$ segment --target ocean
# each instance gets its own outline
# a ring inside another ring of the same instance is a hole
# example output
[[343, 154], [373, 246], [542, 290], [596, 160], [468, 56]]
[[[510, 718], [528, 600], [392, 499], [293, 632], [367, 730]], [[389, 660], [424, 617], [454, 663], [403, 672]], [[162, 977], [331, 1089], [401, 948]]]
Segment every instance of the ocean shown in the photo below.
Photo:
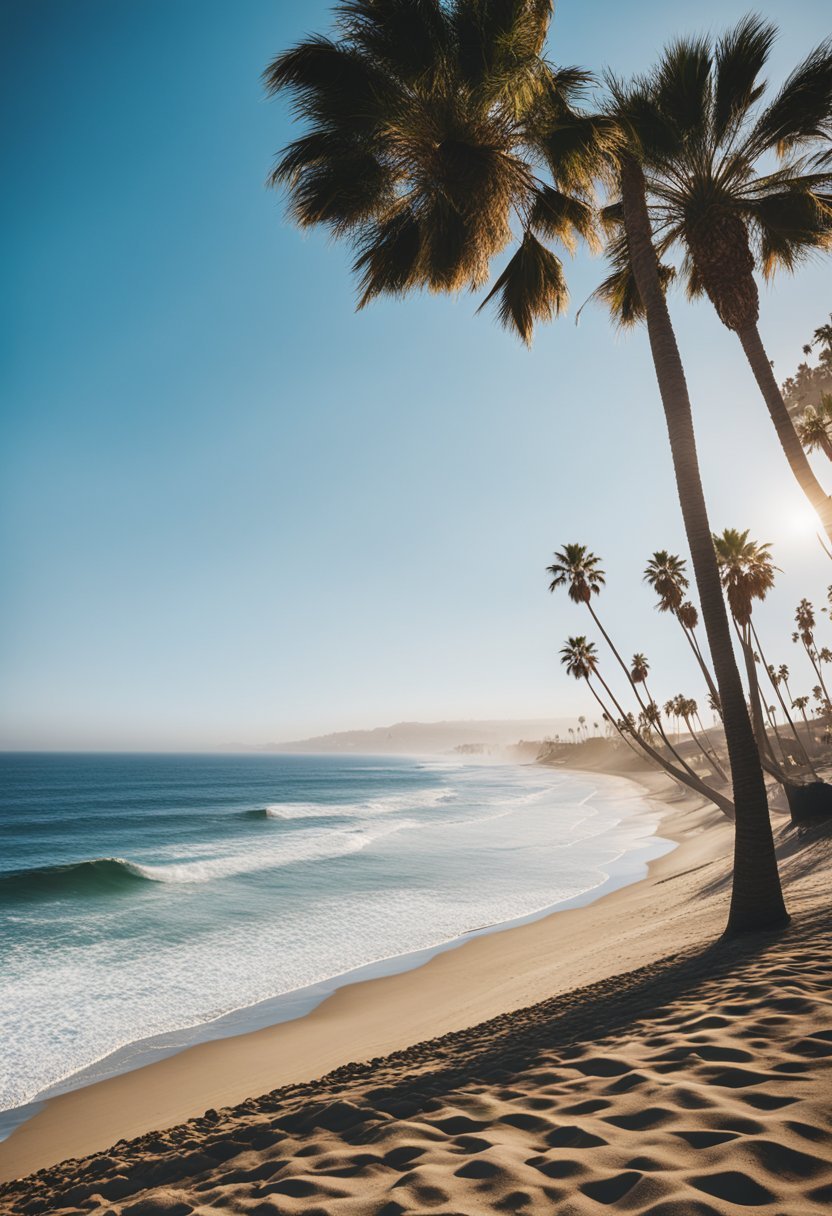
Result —
[[629, 781], [527, 765], [479, 764], [454, 760], [348, 756], [4, 754], [0, 764], [0, 1112], [18, 1108], [43, 1096], [142, 1061], [141, 1044], [174, 1045], [246, 1029], [246, 1010], [259, 1010], [260, 1021], [295, 1015], [279, 1004], [290, 993], [327, 994], [335, 978], [367, 966], [401, 967], [469, 934], [542, 913], [643, 873], [645, 860], [670, 846], [653, 838], [658, 813]]

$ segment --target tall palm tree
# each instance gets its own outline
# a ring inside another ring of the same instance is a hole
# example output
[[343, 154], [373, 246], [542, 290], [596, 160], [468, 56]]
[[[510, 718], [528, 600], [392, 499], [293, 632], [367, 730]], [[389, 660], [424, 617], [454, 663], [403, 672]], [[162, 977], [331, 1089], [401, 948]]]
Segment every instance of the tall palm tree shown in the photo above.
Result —
[[268, 94], [291, 91], [297, 116], [309, 121], [310, 129], [281, 152], [270, 181], [288, 192], [291, 218], [303, 228], [321, 224], [353, 246], [361, 307], [383, 294], [399, 296], [420, 287], [443, 293], [482, 288], [489, 280], [493, 258], [513, 243], [517, 248], [484, 301], [497, 297], [500, 319], [530, 342], [535, 321], [551, 319], [565, 308], [568, 297], [562, 262], [549, 246], [554, 243], [572, 251], [578, 238], [596, 245], [594, 210], [590, 203], [594, 169], [606, 126], [601, 120], [584, 119], [575, 108], [590, 78], [577, 68], [557, 69], [541, 54], [552, 11], [552, 0], [448, 0], [346, 0], [336, 6], [336, 37], [314, 36], [277, 56], [264, 73]]
[[654, 249], [639, 139], [629, 113], [630, 99], [626, 89], [613, 84], [616, 109], [627, 141], [617, 160], [617, 179], [621, 197], [626, 261], [631, 271], [631, 297], [637, 314], [645, 319], [670, 442], [680, 503], [717, 683], [732, 776], [736, 812], [734, 875], [727, 931], [740, 932], [758, 928], [780, 926], [788, 922], [777, 866], [764, 777], [735, 658], [701, 481], [688, 388], [666, 302], [659, 259]]
[[671, 612], [679, 623], [701, 670], [711, 695], [718, 699], [716, 686], [703, 655], [695, 631], [698, 621], [698, 615], [695, 606], [684, 598], [690, 582], [686, 575], [686, 561], [677, 555], [661, 550], [653, 553], [644, 572], [644, 579], [659, 596], [657, 607], [660, 612]]
[[723, 710], [737, 804], [737, 827], [729, 931], [784, 924], [788, 920], [780, 890], [763, 779], [733, 655], [700, 479], [687, 390], [663, 295], [647, 210], [642, 168], [626, 139], [634, 129], [615, 114], [586, 115], [578, 106], [587, 75], [573, 69], [555, 69], [541, 53], [551, 14], [551, 0], [517, 0], [503, 5], [482, 0], [350, 0], [339, 7], [338, 38], [313, 37], [277, 57], [264, 74], [268, 92], [292, 91], [298, 116], [310, 120], [311, 129], [282, 152], [272, 180], [288, 190], [294, 219], [303, 227], [322, 224], [354, 245], [362, 305], [381, 293], [401, 295], [415, 288], [449, 291], [486, 282], [492, 258], [512, 240], [512, 220], [520, 230], [519, 246], [495, 284], [500, 319], [529, 342], [536, 321], [549, 319], [563, 309], [567, 297], [561, 263], [545, 242], [594, 238], [590, 192], [600, 171], [617, 174], [622, 186], [626, 239], [635, 282], [645, 311], [670, 435], [680, 499]]
[[[681, 251], [680, 273], [690, 297], [707, 295], [722, 322], [738, 336], [792, 471], [832, 539], [832, 502], [811, 468], [776, 380], [758, 329], [759, 299], [755, 270], [769, 280], [778, 270], [792, 271], [811, 254], [832, 249], [832, 172], [817, 170], [811, 155], [821, 134], [832, 126], [832, 39], [813, 50], [766, 105], [761, 102], [766, 87], [760, 78], [777, 32], [774, 26], [748, 15], [712, 46], [707, 38], [683, 38], [667, 46], [653, 72], [639, 80], [629, 99], [629, 113], [640, 139], [651, 220], [659, 257]], [[611, 225], [620, 225], [621, 207], [615, 203], [605, 212]], [[600, 290], [609, 300], [618, 292], [608, 281]]]

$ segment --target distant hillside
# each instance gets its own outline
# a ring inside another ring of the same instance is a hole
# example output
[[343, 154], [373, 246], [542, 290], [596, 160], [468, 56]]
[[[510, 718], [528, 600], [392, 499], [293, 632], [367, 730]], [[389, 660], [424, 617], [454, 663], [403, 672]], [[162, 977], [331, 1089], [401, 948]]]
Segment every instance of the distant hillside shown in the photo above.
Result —
[[344, 731], [308, 739], [266, 745], [260, 750], [277, 752], [314, 753], [324, 752], [370, 754], [400, 753], [432, 754], [449, 752], [462, 747], [471, 748], [480, 746], [484, 752], [493, 753], [522, 741], [539, 740], [565, 731], [572, 722], [571, 718], [544, 720], [468, 721], [428, 723], [403, 722], [367, 730]]

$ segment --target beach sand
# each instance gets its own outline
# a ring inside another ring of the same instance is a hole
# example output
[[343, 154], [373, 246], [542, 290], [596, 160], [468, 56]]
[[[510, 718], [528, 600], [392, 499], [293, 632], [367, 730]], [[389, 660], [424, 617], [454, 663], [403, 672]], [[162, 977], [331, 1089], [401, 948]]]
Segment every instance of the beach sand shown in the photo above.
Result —
[[[42, 1172], [0, 1189], [0, 1212], [108, 1211], [116, 1216], [229, 1212], [315, 1216], [401, 1216], [405, 1213], [553, 1212], [575, 1216], [617, 1209], [659, 1216], [705, 1216], [759, 1210], [783, 1216], [828, 1212], [832, 1206], [832, 920], [829, 908], [832, 836], [828, 827], [796, 830], [778, 818], [776, 832], [793, 924], [785, 933], [721, 942], [730, 885], [731, 825], [717, 812], [686, 800], [669, 805], [659, 832], [680, 841], [678, 849], [651, 864], [647, 878], [584, 906], [465, 943], [412, 971], [342, 988], [305, 1018], [231, 1039], [199, 1045], [163, 1061], [52, 1100], [0, 1147], [0, 1178]], [[660, 778], [632, 773], [663, 794]]]

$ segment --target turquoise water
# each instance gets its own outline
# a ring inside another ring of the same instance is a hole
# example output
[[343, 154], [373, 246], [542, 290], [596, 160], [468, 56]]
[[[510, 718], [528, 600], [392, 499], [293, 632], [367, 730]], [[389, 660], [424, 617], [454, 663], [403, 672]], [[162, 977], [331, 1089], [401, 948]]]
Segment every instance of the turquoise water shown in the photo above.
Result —
[[481, 927], [520, 918], [603, 885], [616, 859], [645, 844], [657, 819], [630, 783], [530, 766], [488, 765], [401, 758], [280, 756], [6, 755], [0, 755], [0, 1111], [16, 1107], [129, 1043], [218, 1019], [229, 1013], [384, 959], [435, 946]]

